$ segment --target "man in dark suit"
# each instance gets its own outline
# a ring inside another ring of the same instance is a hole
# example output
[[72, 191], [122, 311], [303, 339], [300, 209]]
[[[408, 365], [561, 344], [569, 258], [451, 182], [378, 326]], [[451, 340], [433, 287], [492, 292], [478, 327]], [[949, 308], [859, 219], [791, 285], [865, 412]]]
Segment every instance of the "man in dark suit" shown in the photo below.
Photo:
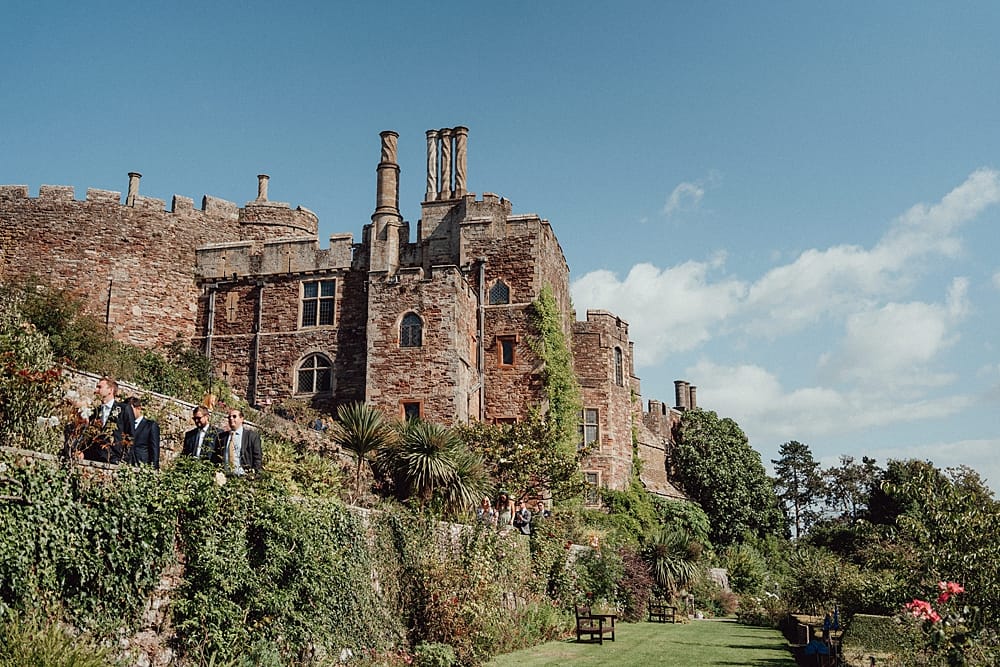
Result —
[[160, 454], [160, 429], [156, 421], [144, 417], [141, 399], [133, 397], [128, 401], [135, 418], [132, 446], [129, 451], [128, 460], [131, 465], [148, 464], [159, 470]]
[[134, 417], [130, 406], [126, 403], [117, 400], [118, 384], [112, 377], [106, 376], [98, 380], [95, 395], [101, 401], [91, 417], [88, 430], [90, 434], [83, 452], [85, 460], [99, 461], [116, 464], [120, 462], [128, 443], [132, 437], [134, 429]]
[[241, 411], [235, 408], [230, 410], [228, 415], [229, 431], [223, 433], [212, 457], [212, 462], [222, 464], [235, 475], [239, 476], [251, 471], [260, 471], [262, 467], [262, 449], [260, 437], [256, 431], [244, 427], [244, 419]]
[[199, 406], [193, 409], [192, 417], [196, 427], [186, 432], [183, 446], [182, 455], [208, 460], [212, 459], [221, 432], [217, 427], [210, 425], [210, 409], [204, 406]]

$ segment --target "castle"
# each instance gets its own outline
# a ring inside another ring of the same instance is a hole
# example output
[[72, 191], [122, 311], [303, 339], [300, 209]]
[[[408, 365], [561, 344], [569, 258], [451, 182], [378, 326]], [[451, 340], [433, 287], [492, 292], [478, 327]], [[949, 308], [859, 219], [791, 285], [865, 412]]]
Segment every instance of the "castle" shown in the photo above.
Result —
[[510, 202], [489, 192], [480, 197], [466, 190], [468, 128], [459, 127], [427, 131], [426, 191], [414, 239], [399, 209], [398, 134], [382, 131], [374, 211], [357, 244], [350, 233], [331, 235], [327, 249], [319, 246], [318, 217], [309, 210], [268, 199], [269, 176], [258, 175], [257, 197], [243, 206], [205, 195], [198, 210], [191, 199], [175, 195], [167, 212], [164, 201], [139, 195], [140, 173], [130, 173], [124, 205], [119, 192], [88, 189], [85, 201], [75, 200], [73, 188], [43, 185], [34, 199], [24, 185], [0, 186], [0, 276], [31, 274], [78, 292], [115, 337], [142, 346], [164, 345], [181, 337], [206, 352], [214, 371], [253, 405], [266, 407], [292, 397], [329, 411], [346, 402], [365, 401], [394, 417], [417, 417], [446, 424], [476, 420], [499, 424], [523, 419], [531, 408], [544, 403], [540, 361], [530, 347], [529, 307], [549, 287], [563, 316], [584, 406], [580, 419], [581, 440], [596, 445], [584, 464], [584, 474], [593, 485], [621, 489], [629, 482], [634, 432], [643, 463], [642, 481], [654, 494], [681, 496], [669, 481], [666, 468], [672, 430], [685, 409], [696, 407], [696, 388], [683, 381], [675, 381], [675, 406], [651, 400], [643, 410], [627, 322], [607, 311], [587, 311], [585, 321], [576, 321], [569, 298], [569, 267], [550, 223], [534, 214], [515, 215]]

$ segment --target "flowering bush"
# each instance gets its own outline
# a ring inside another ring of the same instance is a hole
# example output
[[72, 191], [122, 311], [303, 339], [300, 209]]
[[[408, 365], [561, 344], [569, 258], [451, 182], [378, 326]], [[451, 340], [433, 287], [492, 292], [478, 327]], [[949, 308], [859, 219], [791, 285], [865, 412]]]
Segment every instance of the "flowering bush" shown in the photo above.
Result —
[[956, 666], [996, 664], [995, 660], [999, 657], [996, 633], [990, 629], [982, 627], [978, 621], [979, 614], [977, 609], [959, 603], [957, 597], [966, 591], [960, 583], [941, 581], [936, 585], [939, 593], [934, 603], [917, 598], [904, 605], [903, 617], [911, 622], [918, 622], [924, 637], [922, 653], [928, 664], [941, 664]]

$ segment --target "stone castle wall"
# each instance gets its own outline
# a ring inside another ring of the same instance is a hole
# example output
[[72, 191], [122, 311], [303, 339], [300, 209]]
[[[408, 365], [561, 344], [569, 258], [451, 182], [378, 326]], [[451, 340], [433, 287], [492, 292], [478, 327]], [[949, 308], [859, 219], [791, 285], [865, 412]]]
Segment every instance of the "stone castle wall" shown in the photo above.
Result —
[[166, 345], [179, 337], [188, 339], [195, 335], [200, 290], [195, 281], [196, 249], [200, 245], [244, 240], [254, 243], [278, 235], [316, 235], [319, 220], [307, 210], [257, 202], [242, 209], [232, 203], [205, 195], [201, 210], [194, 208], [192, 199], [174, 195], [170, 211], [164, 210], [164, 201], [131, 193], [123, 205], [120, 192], [88, 189], [85, 200], [76, 200], [73, 187], [41, 185], [38, 197], [30, 197], [25, 185], [0, 185], [0, 277], [35, 275], [50, 284], [65, 286], [86, 300], [88, 311], [107, 323], [111, 336], [141, 346]]

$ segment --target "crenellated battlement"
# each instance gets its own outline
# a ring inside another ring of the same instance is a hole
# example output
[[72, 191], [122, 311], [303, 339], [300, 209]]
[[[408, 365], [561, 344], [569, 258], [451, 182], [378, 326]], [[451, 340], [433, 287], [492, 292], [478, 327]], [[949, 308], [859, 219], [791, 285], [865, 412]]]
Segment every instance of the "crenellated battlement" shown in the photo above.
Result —
[[[265, 198], [251, 201], [242, 208], [234, 202], [208, 195], [202, 196], [200, 209], [194, 209], [194, 199], [176, 194], [172, 196], [170, 211], [166, 209], [165, 200], [138, 195], [138, 174], [131, 174], [130, 189], [124, 203], [121, 192], [88, 187], [85, 199], [76, 200], [74, 187], [61, 185], [40, 185], [37, 197], [30, 197], [28, 185], [0, 185], [0, 203], [47, 208], [53, 205], [87, 207], [93, 205], [120, 206], [126, 216], [130, 210], [142, 211], [187, 217], [200, 216], [205, 223], [224, 221], [236, 222], [244, 228], [240, 236], [261, 239], [290, 235], [317, 235], [319, 222], [315, 213], [300, 206], [293, 209], [288, 203], [270, 201]], [[169, 225], [169, 217], [164, 219]]]

